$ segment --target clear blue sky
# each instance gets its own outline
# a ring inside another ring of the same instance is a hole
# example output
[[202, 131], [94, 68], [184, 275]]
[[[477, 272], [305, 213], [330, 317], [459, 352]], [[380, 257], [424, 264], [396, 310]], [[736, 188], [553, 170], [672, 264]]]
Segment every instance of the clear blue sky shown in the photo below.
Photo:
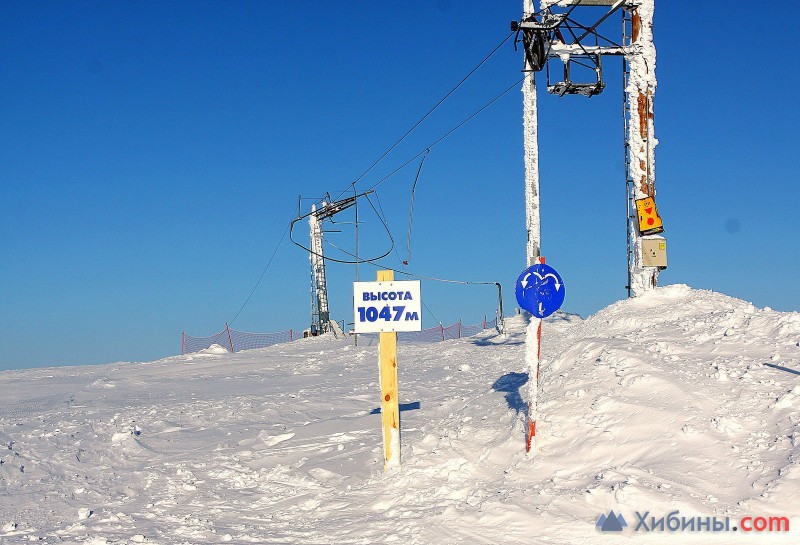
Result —
[[[405, 2], [0, 2], [1, 179], [2, 191], [0, 286], [1, 368], [149, 360], [179, 352], [181, 331], [198, 336], [215, 333], [234, 317], [266, 265], [302, 195], [319, 196], [344, 189], [508, 34], [509, 21], [520, 18], [521, 2], [460, 2], [444, 0]], [[781, 310], [800, 310], [796, 167], [798, 70], [793, 52], [800, 7], [787, 2], [767, 13], [708, 3], [656, 0], [655, 38], [658, 51], [656, 113], [658, 203], [669, 243], [669, 268], [660, 281], [711, 289]], [[424, 275], [503, 282], [507, 310], [514, 310], [513, 284], [525, 260], [521, 95], [517, 88], [431, 151], [417, 187], [410, 269]], [[566, 310], [587, 315], [625, 296], [625, 209], [619, 64], [606, 63], [607, 92], [591, 99], [540, 94], [543, 252], [567, 283]], [[284, 241], [264, 279], [233, 326], [244, 331], [270, 331], [308, 327], [310, 309], [308, 258], [301, 250]], [[366, 188], [438, 138], [520, 77], [521, 55], [509, 43], [359, 185]], [[493, 289], [423, 282], [423, 297], [439, 320], [477, 322], [496, 308]], [[416, 162], [377, 188], [401, 256], [405, 257], [410, 193]], [[330, 264], [332, 314], [339, 319], [350, 317], [354, 267]], [[362, 207], [362, 254], [384, 253], [387, 239], [376, 217]], [[352, 237], [346, 226], [329, 240], [352, 250]], [[360, 277], [373, 278], [375, 268], [364, 264]], [[305, 241], [305, 223], [296, 232]]]

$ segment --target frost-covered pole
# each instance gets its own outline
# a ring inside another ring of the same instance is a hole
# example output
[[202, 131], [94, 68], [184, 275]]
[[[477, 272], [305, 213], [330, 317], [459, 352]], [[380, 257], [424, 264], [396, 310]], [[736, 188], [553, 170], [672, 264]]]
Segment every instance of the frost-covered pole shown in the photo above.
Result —
[[[526, 254], [527, 266], [535, 264], [540, 255], [541, 245], [539, 192], [538, 133], [537, 93], [534, 72], [526, 57], [524, 70], [526, 74], [523, 84], [523, 130], [525, 177], [525, 192], [527, 243]], [[532, 0], [523, 0], [523, 18], [529, 17], [534, 11]]]
[[312, 205], [312, 212], [309, 217], [309, 222], [311, 245], [310, 259], [313, 277], [314, 298], [314, 302], [316, 306], [318, 325], [320, 333], [327, 332], [329, 328], [330, 316], [328, 305], [326, 281], [323, 244], [323, 236], [321, 224], [316, 212], [316, 205]]
[[[542, 262], [541, 247], [539, 173], [537, 92], [534, 73], [526, 54], [525, 67], [526, 75], [523, 85], [523, 131], [525, 174], [526, 220], [527, 235], [526, 260], [528, 266]], [[538, 374], [540, 351], [541, 328], [542, 320], [532, 317], [526, 330], [526, 352], [525, 359], [529, 377], [528, 384], [528, 418], [526, 436], [526, 451], [531, 452], [536, 426], [536, 412], [538, 392]], [[534, 13], [533, 0], [523, 0], [523, 20]]]
[[[630, 174], [633, 181], [633, 199], [655, 197], [655, 148], [658, 142], [654, 135], [653, 99], [656, 88], [655, 66], [656, 54], [653, 38], [653, 26], [654, 0], [639, 0], [638, 5], [630, 8], [632, 24], [631, 33], [631, 44], [626, 59], [630, 72], [625, 90], [630, 110], [630, 120], [627, 138], [629, 152]], [[632, 244], [632, 258], [629, 264], [630, 270], [630, 288], [635, 297], [656, 287], [659, 269], [655, 267], [645, 267], [642, 263], [642, 238], [636, 221], [630, 222], [630, 236]]]

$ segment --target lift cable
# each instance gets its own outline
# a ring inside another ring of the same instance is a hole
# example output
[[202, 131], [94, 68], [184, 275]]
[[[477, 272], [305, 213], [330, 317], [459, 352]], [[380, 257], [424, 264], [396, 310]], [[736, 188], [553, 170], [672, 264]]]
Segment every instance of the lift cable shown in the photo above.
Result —
[[359, 176], [349, 185], [354, 186], [361, 180], [388, 155], [426, 119], [454, 93], [510, 39], [515, 33], [511, 32], [496, 46], [474, 67], [449, 91], [431, 108], [419, 119], [393, 144], [380, 156]]
[[[312, 214], [307, 214], [292, 221], [287, 228], [290, 239], [294, 244], [309, 253], [333, 262], [345, 264], [359, 264], [368, 263], [380, 269], [387, 270], [410, 277], [425, 280], [464, 285], [495, 285], [498, 290], [498, 300], [499, 316], [502, 320], [503, 313], [502, 290], [501, 282], [483, 281], [472, 281], [442, 278], [422, 275], [393, 268], [379, 262], [390, 254], [396, 247], [394, 239], [384, 214], [379, 213], [377, 209], [367, 195], [375, 191], [371, 190], [358, 195], [358, 197], [366, 197], [371, 206], [387, 233], [391, 241], [391, 248], [379, 257], [370, 259], [362, 258], [328, 240], [324, 241], [341, 252], [356, 259], [353, 260], [344, 260], [330, 257], [314, 252], [311, 248], [303, 246], [292, 238], [293, 227], [296, 222]], [[438, 320], [431, 310], [426, 307], [429, 313]]]
[[[368, 189], [354, 196], [355, 199], [365, 196], [375, 191], [376, 187], [395, 175], [415, 160], [428, 153], [433, 148], [466, 124], [521, 83], [528, 76], [523, 76], [472, 114], [441, 136], [434, 142], [405, 162], [389, 174], [380, 179]], [[311, 249], [293, 239], [293, 230], [294, 226], [297, 222], [309, 217], [316, 212], [309, 212], [292, 219], [289, 226], [289, 235], [290, 239], [295, 245], [308, 252], [314, 254]], [[369, 260], [365, 259], [359, 259], [357, 263], [367, 263], [376, 261], [382, 259], [391, 253], [394, 249], [395, 243], [387, 224], [382, 220], [384, 226], [392, 241], [392, 248], [380, 256]], [[324, 259], [339, 263], [348, 264], [355, 264], [357, 261], [347, 260], [341, 260], [324, 256]], [[368, 203], [371, 202], [367, 196]], [[353, 254], [345, 252], [352, 256]]]
[[[446, 279], [425, 276], [384, 266], [378, 262], [396, 250], [396, 243], [386, 220], [377, 211], [369, 198], [366, 198], [380, 219], [391, 241], [391, 248], [379, 256], [369, 259], [362, 258], [340, 248], [342, 252], [355, 258], [355, 260], [344, 260], [325, 256], [321, 257], [332, 262], [347, 264], [357, 264], [368, 263], [380, 268], [393, 271], [411, 277], [428, 280], [466, 285], [495, 285], [498, 289], [500, 316], [502, 316], [502, 285], [498, 282], [481, 282]], [[430, 153], [431, 149], [443, 141], [474, 118], [503, 97], [525, 80], [527, 75], [519, 79], [454, 127], [445, 133], [430, 145], [405, 162], [393, 171], [379, 180], [361, 194], [354, 195], [355, 199], [375, 192], [375, 188], [395, 175], [415, 160]], [[319, 255], [310, 248], [293, 239], [293, 229], [296, 223], [310, 216], [315, 212], [310, 212], [292, 219], [288, 227], [289, 237], [292, 243], [309, 253], [315, 255]], [[354, 189], [356, 181], [349, 186]], [[512, 35], [510, 34], [503, 43]]]
[[[337, 247], [344, 253], [357, 258], [354, 260], [344, 260], [319, 254], [310, 248], [297, 241], [293, 237], [293, 229], [296, 223], [314, 214], [322, 213], [325, 209], [313, 211], [293, 219], [289, 224], [288, 228], [290, 241], [300, 248], [311, 254], [332, 262], [344, 264], [359, 264], [372, 261], [370, 260], [360, 258], [349, 252]], [[385, 252], [377, 257], [372, 258], [373, 261], [385, 258], [395, 249], [395, 243], [387, 224], [384, 221], [383, 224], [391, 241], [391, 247]], [[361, 197], [365, 197], [369, 200], [368, 195], [372, 190], [355, 195], [347, 200], [357, 200]], [[380, 216], [376, 210], [376, 215]], [[330, 241], [327, 241], [330, 245]]]
[[394, 251], [397, 258], [400, 263], [402, 263], [402, 258], [401, 258], [397, 248], [397, 245], [389, 227], [388, 220], [387, 216], [382, 207], [378, 192], [374, 190], [374, 192], [380, 213], [376, 210], [368, 196], [367, 199], [379, 218], [384, 224], [394, 247]]
[[[472, 69], [442, 98], [416, 122], [393, 144], [357, 178], [349, 185], [353, 187], [376, 166], [459, 88], [509, 40], [515, 33], [511, 32]], [[413, 157], [394, 171], [374, 184], [369, 189], [373, 189], [393, 176], [419, 157], [423, 155], [412, 190], [411, 204], [409, 213], [408, 258], [404, 264], [410, 260], [410, 240], [413, 208], [414, 192], [424, 162], [431, 149], [507, 93], [525, 79], [522, 78], [441, 137], [424, 150]], [[309, 253], [314, 253], [312, 250], [295, 241], [292, 236], [294, 224], [310, 215], [310, 213], [293, 219], [286, 227], [268, 262], [251, 291], [229, 324], [233, 324], [250, 301], [272, 263], [287, 234], [292, 242]], [[356, 261], [348, 261], [325, 257], [331, 261], [349, 264], [368, 263], [381, 267], [385, 266], [375, 263], [397, 249], [385, 219], [380, 218], [392, 241], [392, 247], [389, 251], [374, 259], [359, 259], [356, 255]], [[471, 282], [442, 279], [417, 275], [409, 272], [390, 269], [397, 273], [418, 278], [444, 282], [451, 282], [465, 284], [498, 284], [495, 282]], [[348, 252], [340, 248], [345, 254], [352, 255]], [[362, 194], [367, 195], [369, 191]]]
[[229, 325], [232, 325], [249, 302], [263, 279], [267, 271], [271, 265], [289, 230], [289, 225], [287, 225], [267, 264], [246, 299], [237, 312], [233, 319], [229, 321]]
[[[438, 282], [465, 285], [493, 285], [497, 287], [498, 291], [498, 302], [499, 318], [502, 319], [503, 314], [502, 291], [502, 286], [500, 282], [492, 281], [473, 281], [450, 279], [421, 275], [408, 271], [396, 269], [379, 262], [384, 256], [377, 259], [362, 259], [358, 261], [361, 263], [367, 263], [372, 265], [381, 270], [390, 270], [398, 274], [404, 275], [413, 278]], [[354, 255], [346, 250], [328, 242], [330, 244], [346, 254], [354, 257]], [[426, 307], [429, 313], [438, 321], [439, 321], [430, 309]], [[325, 259], [331, 259], [326, 256]]]
[[[376, 258], [359, 258], [357, 263], [369, 263], [375, 266], [396, 272], [400, 274], [417, 278], [441, 282], [471, 285], [494, 285], [499, 284], [496, 282], [482, 281], [469, 281], [439, 278], [420, 275], [406, 271], [394, 269], [378, 261], [388, 256], [392, 252], [392, 248], [382, 255]], [[292, 231], [291, 227], [302, 218], [297, 218], [291, 222], [289, 227], [290, 239], [293, 243], [311, 254], [316, 255], [330, 261], [347, 264], [354, 264], [356, 261], [335, 259], [328, 256], [317, 253], [292, 239], [291, 233]], [[372, 203], [372, 202], [367, 196], [367, 201], [369, 202], [392, 242], [392, 247], [395, 246], [393, 236], [386, 220], [378, 211]], [[325, 242], [345, 254], [355, 258], [355, 254], [327, 240]], [[365, 192], [358, 196], [366, 196]], [[303, 216], [307, 218], [310, 214]]]
[[[422, 279], [430, 280], [448, 283], [485, 285], [493, 285], [498, 284], [497, 282], [469, 281], [457, 280], [423, 276], [411, 272], [394, 269], [383, 264], [377, 263], [377, 259], [373, 260], [366, 260], [364, 261], [377, 267], [381, 267], [387, 270], [391, 270], [398, 273]], [[385, 217], [379, 214], [378, 217], [392, 240], [395, 241]], [[342, 249], [345, 253], [349, 253]]]
[[515, 82], [509, 87], [484, 105], [457, 125], [424, 149], [403, 163], [390, 173], [379, 180], [367, 189], [372, 190], [395, 175], [411, 163], [430, 152], [433, 148], [451, 135], [478, 115], [513, 89], [523, 81], [528, 76], [524, 76]]
[[415, 191], [423, 165], [431, 149], [427, 149], [421, 159], [411, 191], [409, 211], [409, 220], [407, 236], [407, 258], [405, 261], [401, 261], [403, 265], [408, 265], [411, 259], [411, 237], [413, 221], [413, 211], [415, 195]]

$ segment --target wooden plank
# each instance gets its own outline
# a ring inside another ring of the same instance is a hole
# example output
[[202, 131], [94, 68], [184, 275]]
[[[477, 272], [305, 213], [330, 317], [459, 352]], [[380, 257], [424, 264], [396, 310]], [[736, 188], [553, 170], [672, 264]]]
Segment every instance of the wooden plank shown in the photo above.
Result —
[[[397, 332], [379, 333], [379, 368], [380, 376], [382, 425], [384, 442], [385, 468], [400, 466], [400, 416], [398, 390], [397, 355], [396, 349], [397, 343]], [[394, 280], [393, 271], [388, 270], [377, 271], [377, 282], [389, 282]]]

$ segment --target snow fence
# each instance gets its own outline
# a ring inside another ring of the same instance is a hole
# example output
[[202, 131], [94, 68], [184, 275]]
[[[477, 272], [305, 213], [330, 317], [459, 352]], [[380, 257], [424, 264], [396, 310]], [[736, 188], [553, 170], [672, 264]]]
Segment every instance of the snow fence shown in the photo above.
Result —
[[[266, 333], [256, 333], [239, 331], [231, 328], [226, 324], [225, 329], [213, 335], [204, 337], [196, 337], [183, 333], [182, 338], [182, 354], [189, 354], [206, 349], [216, 344], [231, 352], [261, 348], [292, 341], [303, 337], [303, 333], [292, 329], [278, 332]], [[495, 319], [471, 325], [465, 325], [460, 321], [448, 326], [440, 325], [417, 332], [398, 332], [398, 342], [439, 342], [473, 336], [487, 329], [497, 329], [499, 320]], [[359, 339], [364, 339], [369, 344], [377, 342], [378, 334], [359, 334]]]

